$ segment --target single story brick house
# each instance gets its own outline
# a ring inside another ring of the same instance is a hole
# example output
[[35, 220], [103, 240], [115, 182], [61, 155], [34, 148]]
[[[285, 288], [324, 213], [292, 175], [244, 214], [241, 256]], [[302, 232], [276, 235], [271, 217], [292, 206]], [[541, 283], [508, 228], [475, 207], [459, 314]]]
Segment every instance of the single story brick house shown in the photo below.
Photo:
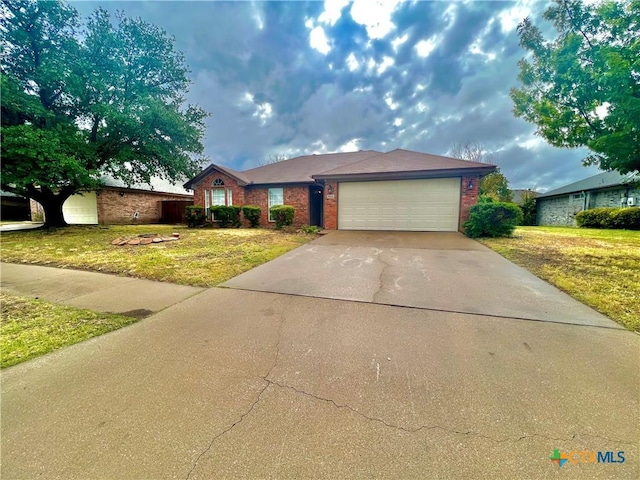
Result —
[[496, 169], [493, 165], [399, 149], [385, 153], [371, 150], [345, 153], [306, 155], [240, 172], [213, 163], [183, 186], [194, 191], [194, 204], [207, 208], [213, 205], [256, 205], [262, 208], [261, 225], [266, 226], [273, 225], [269, 216], [269, 207], [282, 204], [295, 206], [294, 225], [315, 225], [327, 229], [362, 230], [453, 231], [459, 231], [468, 217], [470, 206], [476, 205], [480, 178]]
[[[104, 175], [101, 180], [105, 186], [97, 190], [84, 192], [70, 196], [63, 205], [63, 214], [66, 222], [70, 224], [128, 224], [137, 223], [142, 224], [159, 223], [163, 221], [163, 203], [184, 202], [185, 207], [193, 204], [193, 194], [185, 189], [180, 185], [175, 185], [166, 180], [158, 178], [153, 178], [150, 185], [143, 184], [127, 186], [121, 181]], [[44, 212], [40, 204], [30, 199], [32, 219], [42, 219]], [[169, 223], [183, 223], [185, 219], [179, 219]]]
[[613, 171], [601, 173], [545, 193], [538, 194], [536, 198], [537, 212], [537, 225], [576, 226], [575, 217], [580, 211], [600, 207], [615, 207], [638, 206], [640, 202], [640, 174], [636, 173], [622, 174]]

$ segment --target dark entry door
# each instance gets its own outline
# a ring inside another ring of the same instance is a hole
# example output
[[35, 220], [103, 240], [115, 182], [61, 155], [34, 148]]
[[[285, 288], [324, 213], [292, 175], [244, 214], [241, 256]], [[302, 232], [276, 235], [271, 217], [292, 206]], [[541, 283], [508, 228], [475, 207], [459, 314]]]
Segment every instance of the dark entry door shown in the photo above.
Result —
[[323, 227], [323, 188], [320, 186], [314, 185], [309, 187], [309, 213], [310, 217], [309, 220], [309, 225], [314, 226]]

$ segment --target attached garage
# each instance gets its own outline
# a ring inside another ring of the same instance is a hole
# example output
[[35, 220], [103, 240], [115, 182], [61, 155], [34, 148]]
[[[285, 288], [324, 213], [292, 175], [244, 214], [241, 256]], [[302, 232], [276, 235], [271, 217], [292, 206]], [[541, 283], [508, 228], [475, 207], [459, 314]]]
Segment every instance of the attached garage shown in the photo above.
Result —
[[91, 191], [73, 195], [68, 198], [63, 205], [63, 213], [65, 221], [69, 224], [98, 224], [97, 200], [95, 192]]
[[460, 206], [460, 177], [448, 178], [356, 182], [339, 182], [338, 187], [338, 228], [342, 230], [394, 230], [417, 231], [458, 231]]

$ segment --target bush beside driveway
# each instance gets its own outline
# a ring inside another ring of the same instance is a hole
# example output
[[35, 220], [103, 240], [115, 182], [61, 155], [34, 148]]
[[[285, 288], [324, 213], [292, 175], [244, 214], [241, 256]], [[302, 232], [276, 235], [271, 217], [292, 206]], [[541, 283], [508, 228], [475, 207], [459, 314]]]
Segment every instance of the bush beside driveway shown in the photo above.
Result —
[[[188, 229], [184, 227], [161, 225], [142, 225], [138, 226], [74, 226], [50, 232], [42, 230], [2, 233], [2, 261], [86, 270], [201, 287], [214, 286], [254, 267], [269, 261], [311, 240], [315, 236], [306, 236], [265, 229]], [[146, 234], [156, 234], [161, 237], [169, 237], [175, 232], [180, 234], [180, 240], [148, 245], [115, 246], [110, 243], [115, 239]]]
[[640, 308], [637, 303], [640, 296], [640, 231], [616, 230], [584, 229], [561, 227], [519, 227], [511, 238], [481, 239], [481, 243], [554, 285], [578, 300], [590, 306], [631, 330], [640, 331]]

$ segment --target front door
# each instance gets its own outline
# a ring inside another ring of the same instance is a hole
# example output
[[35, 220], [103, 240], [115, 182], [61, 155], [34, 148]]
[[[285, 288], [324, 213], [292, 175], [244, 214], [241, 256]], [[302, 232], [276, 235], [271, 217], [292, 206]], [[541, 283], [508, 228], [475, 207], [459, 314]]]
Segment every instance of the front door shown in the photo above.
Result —
[[309, 186], [309, 225], [314, 226], [323, 227], [322, 217], [323, 218], [322, 212], [323, 208], [323, 187], [316, 185]]

